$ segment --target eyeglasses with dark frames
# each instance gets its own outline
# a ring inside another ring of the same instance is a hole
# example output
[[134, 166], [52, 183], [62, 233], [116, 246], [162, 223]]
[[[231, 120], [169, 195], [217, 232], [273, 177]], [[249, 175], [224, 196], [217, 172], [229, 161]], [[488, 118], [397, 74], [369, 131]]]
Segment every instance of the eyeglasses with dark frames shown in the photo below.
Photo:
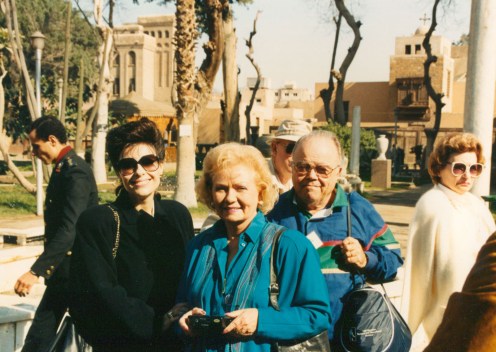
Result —
[[305, 162], [293, 162], [292, 165], [295, 170], [297, 174], [302, 175], [310, 174], [311, 170], [315, 170], [315, 172], [318, 176], [325, 177], [329, 177], [333, 171], [337, 169], [339, 165], [333, 168], [327, 165], [317, 164], [312, 164]]
[[135, 173], [138, 167], [138, 164], [142, 166], [145, 171], [150, 172], [156, 171], [159, 167], [159, 160], [156, 155], [150, 154], [151, 155], [146, 155], [137, 160], [133, 158], [124, 158], [119, 160], [116, 167], [119, 173], [124, 176], [127, 176]]
[[293, 151], [296, 143], [294, 142], [290, 142], [288, 143], [284, 146], [283, 142], [279, 142], [280, 145], [281, 143], [284, 147], [285, 152], [288, 154], [292, 154]]
[[467, 169], [468, 170], [471, 177], [476, 178], [480, 176], [484, 168], [484, 164], [478, 163], [471, 164], [467, 164], [463, 162], [450, 162], [447, 164], [451, 164], [451, 171], [454, 176], [460, 176], [466, 173]]

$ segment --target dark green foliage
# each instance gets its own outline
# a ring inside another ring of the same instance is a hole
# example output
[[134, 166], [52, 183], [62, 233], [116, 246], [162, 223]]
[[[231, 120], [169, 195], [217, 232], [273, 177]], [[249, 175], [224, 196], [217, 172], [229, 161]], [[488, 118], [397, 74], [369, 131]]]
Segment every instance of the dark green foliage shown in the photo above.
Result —
[[[362, 128], [360, 130], [360, 175], [369, 174], [371, 169], [371, 160], [377, 156], [376, 143], [376, 139], [374, 131]], [[332, 122], [321, 128], [321, 129], [333, 132], [339, 138], [345, 156], [349, 159], [351, 148], [351, 127], [341, 125], [337, 123]]]
[[[19, 28], [22, 35], [23, 50], [26, 60], [26, 64], [32, 78], [34, 80], [35, 63], [34, 50], [31, 48], [29, 38], [32, 33], [39, 30], [46, 36], [45, 47], [42, 55], [41, 78], [41, 95], [44, 102], [43, 107], [49, 107], [41, 113], [58, 116], [58, 108], [59, 90], [57, 86], [57, 78], [62, 77], [65, 48], [65, 35], [67, 4], [66, 0], [52, 0], [48, 1], [34, 0], [16, 1]], [[88, 100], [91, 95], [91, 87], [97, 79], [98, 70], [96, 62], [100, 38], [94, 27], [90, 26], [83, 17], [78, 9], [73, 8], [71, 22], [71, 53], [69, 65], [69, 77], [66, 110], [66, 116], [69, 118], [77, 112], [77, 92], [79, 84], [79, 67], [82, 60], [85, 67], [86, 85], [84, 99]], [[10, 55], [4, 51], [3, 59], [5, 65], [9, 72], [4, 81], [6, 104], [5, 125], [8, 134], [16, 140], [25, 137], [25, 132], [31, 121], [26, 104], [26, 95], [23, 80], [17, 67], [10, 61]], [[5, 16], [0, 12], [0, 27], [6, 28]], [[7, 40], [6, 45], [11, 44]]]

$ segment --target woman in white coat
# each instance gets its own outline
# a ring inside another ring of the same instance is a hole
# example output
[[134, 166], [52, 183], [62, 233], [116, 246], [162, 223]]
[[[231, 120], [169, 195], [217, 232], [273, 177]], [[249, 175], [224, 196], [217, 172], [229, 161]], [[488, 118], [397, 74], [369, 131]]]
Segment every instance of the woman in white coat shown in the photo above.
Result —
[[412, 351], [423, 350], [434, 334], [441, 321], [450, 295], [456, 291], [460, 291], [467, 276], [476, 259], [479, 250], [496, 227], [490, 211], [481, 198], [469, 192], [477, 178], [484, 170], [484, 160], [481, 144], [474, 135], [467, 133], [448, 134], [438, 141], [429, 159], [428, 170], [434, 184], [433, 188], [425, 193], [416, 204], [414, 217], [410, 228], [405, 267], [405, 279], [402, 302], [402, 312], [414, 336], [412, 347]]

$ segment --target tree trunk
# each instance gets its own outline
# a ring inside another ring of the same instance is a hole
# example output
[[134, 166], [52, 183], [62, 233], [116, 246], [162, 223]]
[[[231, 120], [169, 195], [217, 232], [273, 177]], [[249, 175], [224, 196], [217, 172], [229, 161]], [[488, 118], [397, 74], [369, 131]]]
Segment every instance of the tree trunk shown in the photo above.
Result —
[[69, 65], [71, 38], [71, 24], [72, 10], [71, 1], [67, 1], [67, 17], [66, 21], [65, 44], [64, 63], [63, 80], [62, 93], [60, 109], [60, 119], [63, 124], [65, 123], [66, 107], [66, 102], [68, 91], [68, 85]]
[[4, 12], [8, 30], [10, 43], [13, 55], [13, 60], [22, 74], [24, 80], [24, 84], [26, 88], [27, 99], [27, 103], [30, 114], [33, 121], [38, 117], [34, 107], [37, 105], [34, 90], [25, 59], [20, 35], [16, 35], [20, 32], [17, 19], [17, 12], [15, 4], [15, 0], [6, 0], [2, 2], [2, 11]]
[[[103, 19], [103, 9], [101, 0], [94, 0], [94, 14], [96, 23], [102, 38], [102, 43], [99, 57], [100, 73], [97, 97], [93, 109], [91, 117], [96, 116], [96, 122], [88, 121], [85, 132], [92, 126], [92, 163], [93, 171], [97, 184], [99, 184], [107, 182], [105, 151], [105, 146], [108, 127], [108, 103], [111, 90], [110, 56], [113, 46], [113, 11], [115, 4], [114, 0], [108, 0], [108, 26]], [[83, 138], [87, 135], [83, 132]]]
[[222, 62], [223, 68], [224, 100], [225, 105], [223, 110], [224, 134], [224, 141], [239, 141], [240, 136], [239, 115], [239, 105], [238, 74], [238, 67], [236, 61], [236, 53], [237, 39], [236, 32], [233, 23], [232, 9], [230, 5], [228, 12], [223, 22], [225, 45], [223, 53], [223, 58]]
[[253, 108], [257, 92], [259, 88], [261, 81], [262, 74], [259, 65], [256, 63], [253, 55], [254, 51], [252, 43], [253, 37], [257, 34], [256, 25], [257, 21], [261, 11], [258, 11], [254, 20], [253, 24], [253, 28], [251, 32], [248, 40], [246, 40], [246, 44], [248, 48], [248, 52], [246, 56], [249, 60], [256, 71], [257, 75], [256, 82], [251, 95], [249, 103], [245, 108], [246, 124], [246, 144], [251, 144], [252, 140], [250, 126], [251, 128], [251, 112]]
[[340, 15], [344, 17], [347, 23], [353, 31], [354, 35], [354, 40], [352, 45], [348, 50], [347, 54], [340, 67], [339, 71], [339, 75], [337, 75], [337, 85], [335, 102], [336, 120], [340, 125], [345, 125], [347, 121], [345, 115], [343, 98], [344, 94], [344, 87], [347, 71], [353, 60], [359, 47], [362, 38], [361, 37], [360, 30], [361, 22], [355, 20], [344, 4], [344, 0], [335, 0], [335, 3]]
[[320, 90], [320, 96], [323, 102], [326, 120], [329, 124], [333, 119], [331, 108], [331, 103], [332, 97], [334, 90], [334, 69], [337, 50], [340, 31], [342, 17], [341, 13], [340, 13], [336, 22], [336, 30], [333, 49], [332, 57], [331, 62], [331, 66], [329, 74], [328, 88]]
[[110, 76], [109, 59], [112, 46], [112, 29], [107, 27], [101, 30], [104, 30], [104, 42], [102, 46], [99, 64], [103, 66], [103, 84], [99, 87], [100, 97], [98, 101], [97, 114], [96, 120], [93, 126], [92, 153], [92, 163], [93, 171], [97, 184], [99, 184], [107, 182], [105, 151], [105, 146], [108, 127], [108, 105], [110, 90]]
[[436, 0], [433, 6], [432, 19], [431, 25], [423, 40], [422, 45], [426, 52], [427, 56], [426, 60], [424, 63], [424, 83], [426, 86], [427, 92], [429, 96], [435, 103], [435, 116], [434, 123], [429, 123], [424, 130], [427, 138], [426, 145], [423, 152], [421, 169], [422, 168], [425, 174], [428, 166], [425, 159], [429, 156], [433, 149], [440, 127], [442, 113], [442, 109], [445, 105], [442, 101], [444, 94], [435, 92], [436, 91], [432, 85], [430, 74], [430, 67], [432, 64], [437, 62], [437, 56], [432, 55], [432, 49], [430, 44], [430, 40], [437, 25], [437, 7], [440, 1], [441, 0]]
[[195, 146], [200, 116], [210, 97], [215, 77], [220, 66], [224, 49], [224, 44], [222, 12], [225, 8], [227, 0], [207, 0], [206, 5], [208, 42], [203, 46], [206, 56], [197, 74], [195, 76], [195, 46], [198, 35], [196, 27], [196, 17], [194, 5], [194, 0], [176, 0], [176, 7], [176, 77], [178, 97], [177, 112], [179, 123], [177, 174], [177, 186], [174, 198], [188, 207], [198, 206], [194, 192], [195, 152]]
[[193, 135], [193, 127], [196, 103], [194, 86], [195, 78], [195, 45], [198, 34], [196, 28], [196, 19], [194, 5], [194, 0], [176, 0], [176, 31], [175, 35], [176, 43], [176, 52], [175, 56], [177, 68], [176, 78], [178, 103], [177, 106], [177, 117], [180, 124], [178, 138], [177, 169], [176, 177], [177, 181], [177, 186], [174, 197], [178, 201], [189, 207], [196, 207], [197, 203], [194, 190], [195, 183], [194, 179], [195, 167], [195, 155]]
[[84, 157], [85, 151], [83, 145], [82, 126], [83, 128], [82, 122], [83, 93], [84, 91], [84, 66], [82, 58], [80, 61], [79, 78], [78, 102], [78, 106], [76, 124], [75, 150], [75, 151], [79, 156]]

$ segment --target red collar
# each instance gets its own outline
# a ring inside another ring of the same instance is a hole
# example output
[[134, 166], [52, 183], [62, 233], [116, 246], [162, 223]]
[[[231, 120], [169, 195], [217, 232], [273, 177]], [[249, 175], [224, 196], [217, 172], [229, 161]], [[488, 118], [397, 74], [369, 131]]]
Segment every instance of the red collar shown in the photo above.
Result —
[[55, 163], [56, 164], [58, 164], [62, 159], [72, 148], [70, 145], [67, 145], [60, 151]]

